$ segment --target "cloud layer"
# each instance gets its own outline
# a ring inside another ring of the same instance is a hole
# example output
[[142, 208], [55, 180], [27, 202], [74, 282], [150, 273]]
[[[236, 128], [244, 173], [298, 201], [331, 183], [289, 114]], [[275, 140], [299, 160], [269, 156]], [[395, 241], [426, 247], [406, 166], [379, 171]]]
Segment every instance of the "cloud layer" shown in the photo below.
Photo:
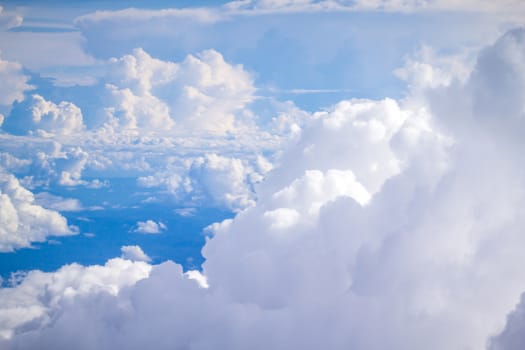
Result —
[[[278, 166], [256, 187], [257, 203], [230, 219], [209, 228], [211, 235], [204, 248], [203, 276], [192, 278], [171, 261], [156, 266], [116, 259], [101, 267], [69, 266], [46, 276], [39, 286], [52, 297], [42, 299], [35, 291], [32, 273], [16, 286], [2, 290], [4, 310], [32, 309], [36, 316], [23, 319], [5, 311], [2, 335], [5, 349], [118, 349], [141, 349], [155, 344], [156, 349], [322, 349], [483, 349], [491, 339], [493, 349], [508, 348], [520, 343], [521, 304], [509, 318], [504, 332], [506, 315], [516, 306], [525, 288], [525, 273], [522, 269], [525, 219], [525, 170], [522, 160], [524, 124], [523, 109], [525, 30], [513, 30], [481, 52], [469, 79], [429, 85], [401, 100], [346, 100], [314, 115], [280, 159]], [[237, 162], [218, 158], [202, 160], [212, 174], [228, 167], [244, 172]], [[105, 283], [83, 283], [86, 272], [95, 282], [106, 275]], [[25, 288], [33, 290], [26, 299]]]
[[253, 76], [240, 65], [226, 62], [219, 52], [211, 50], [188, 56], [180, 62], [166, 61], [154, 58], [141, 49], [135, 49], [132, 53], [106, 61], [106, 74], [98, 86], [99, 105], [85, 113], [74, 102], [49, 100], [37, 93], [27, 97], [20, 95], [20, 101], [5, 119], [0, 136], [0, 143], [5, 151], [6, 169], [15, 173], [30, 186], [49, 185], [99, 187], [111, 186], [109, 182], [95, 179], [85, 180], [84, 175], [110, 177], [117, 173], [121, 176], [138, 177], [137, 185], [167, 192], [179, 201], [198, 202], [208, 201], [212, 205], [238, 210], [253, 204], [253, 186], [272, 165], [260, 153], [265, 152], [271, 156], [278, 148], [288, 131], [277, 131], [275, 136], [262, 130], [249, 106], [255, 100]]

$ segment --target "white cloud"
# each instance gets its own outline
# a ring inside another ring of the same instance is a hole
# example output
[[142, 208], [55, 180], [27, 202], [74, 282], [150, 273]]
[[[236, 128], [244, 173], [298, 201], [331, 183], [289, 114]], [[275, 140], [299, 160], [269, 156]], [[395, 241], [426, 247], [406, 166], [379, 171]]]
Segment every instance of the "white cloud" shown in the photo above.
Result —
[[136, 245], [130, 245], [126, 246], [122, 246], [121, 249], [122, 254], [122, 258], [134, 261], [138, 261], [149, 262], [151, 261], [151, 259], [148, 255], [144, 253], [140, 246]]
[[434, 152], [439, 152], [448, 144], [441, 134], [432, 128], [430, 116], [422, 110], [404, 109], [396, 100], [386, 99], [381, 101], [363, 100], [342, 101], [325, 111], [313, 114], [313, 120], [301, 132], [301, 136], [279, 162], [287, 165], [272, 172], [269, 176], [275, 179], [271, 183], [271, 191], [277, 191], [295, 179], [300, 177], [308, 170], [316, 169], [325, 172], [331, 169], [348, 170], [352, 172], [359, 183], [372, 195], [380, 190], [384, 182], [408, 166], [410, 160], [419, 150], [414, 143], [426, 144], [435, 148]]
[[166, 225], [161, 222], [156, 222], [152, 220], [148, 220], [146, 221], [141, 221], [137, 222], [136, 227], [133, 231], [133, 232], [146, 234], [158, 234], [162, 231], [164, 231], [167, 229]]
[[186, 272], [185, 273], [185, 274], [189, 279], [194, 280], [196, 281], [201, 288], [209, 288], [209, 286], [207, 282], [206, 276], [203, 275], [200, 271], [196, 270], [190, 270]]
[[[21, 102], [24, 98], [24, 92], [33, 88], [32, 86], [28, 84], [29, 78], [28, 76], [24, 74], [21, 64], [0, 59], [0, 105], [11, 105], [14, 101]], [[0, 118], [0, 126], [2, 120]]]
[[57, 160], [57, 167], [59, 171], [59, 184], [67, 186], [73, 186], [85, 183], [81, 179], [81, 174], [87, 162], [88, 157], [88, 153], [84, 151], [79, 147], [78, 148], [74, 148], [64, 155], [60, 155], [60, 156]]
[[315, 170], [309, 170], [301, 177], [295, 180], [288, 186], [273, 194], [272, 198], [275, 202], [288, 207], [300, 208], [301, 212], [306, 212], [309, 214], [316, 214], [320, 208], [330, 201], [342, 196], [347, 196], [352, 198], [361, 205], [367, 204], [370, 200], [371, 196], [367, 191], [356, 179], [352, 171], [347, 171], [335, 169], [330, 169], [324, 175], [321, 171]]
[[32, 193], [20, 185], [19, 181], [15, 177], [0, 170], [0, 251], [6, 252], [25, 247], [30, 247], [32, 242], [40, 242], [45, 241], [48, 236], [63, 236], [77, 234], [76, 229], [67, 225], [66, 219], [57, 212], [53, 210], [47, 209], [35, 203], [35, 197]]
[[149, 275], [151, 266], [143, 262], [118, 259], [112, 259], [102, 266], [92, 266], [84, 267], [77, 264], [67, 265], [52, 273], [47, 273], [35, 270], [28, 273], [20, 284], [7, 288], [0, 288], [0, 339], [9, 339], [14, 335], [18, 327], [23, 326], [26, 331], [38, 325], [45, 325], [54, 321], [57, 312], [77, 298], [88, 298], [98, 295], [102, 298], [106, 295], [118, 295], [122, 288], [132, 285]]
[[254, 204], [253, 193], [250, 188], [249, 174], [253, 171], [239, 159], [225, 157], [214, 154], [209, 154], [204, 157], [195, 159], [191, 165], [189, 173], [193, 186], [197, 193], [201, 193], [212, 200], [216, 205], [233, 209], [242, 209]]
[[180, 202], [189, 204], [221, 207], [236, 211], [241, 210], [254, 204], [254, 196], [253, 187], [263, 179], [265, 174], [270, 170], [272, 166], [267, 159], [261, 156], [257, 156], [253, 159], [249, 159], [250, 155], [245, 155], [246, 159], [222, 156], [214, 153], [210, 153], [194, 158], [189, 157], [178, 163], [168, 165], [165, 170], [146, 176], [138, 178], [138, 185], [149, 188], [158, 187], [165, 190]]
[[50, 137], [56, 135], [69, 135], [82, 132], [84, 130], [83, 117], [80, 109], [72, 103], [63, 101], [58, 104], [46, 100], [41, 96], [35, 93], [27, 102], [27, 109], [21, 112], [11, 116], [5, 120], [3, 128], [8, 131], [17, 134], [31, 134], [35, 133], [44, 137]]
[[133, 54], [110, 60], [107, 90], [110, 97], [110, 105], [105, 109], [112, 127], [128, 129], [150, 129], [164, 132], [172, 129], [176, 126], [201, 132], [223, 133], [234, 130], [251, 122], [241, 120], [247, 116], [237, 113], [248, 103], [252, 101], [255, 89], [250, 75], [239, 65], [231, 65], [224, 60], [221, 54], [213, 50], [205, 51], [196, 56], [190, 55], [181, 63], [168, 62], [153, 58], [142, 49], [134, 49]]
[[64, 186], [85, 186], [91, 188], [98, 188], [107, 187], [108, 183], [97, 179], [87, 181], [81, 178], [83, 171], [88, 167], [92, 169], [100, 169], [97, 165], [99, 153], [90, 149], [89, 136], [85, 134], [87, 142], [87, 151], [77, 145], [81, 143], [82, 135], [75, 135], [79, 137], [68, 139], [73, 142], [65, 142], [65, 145], [56, 141], [56, 137], [31, 137], [3, 134], [0, 140], [3, 148], [19, 161], [6, 157], [7, 167], [18, 175], [25, 175], [23, 182], [25, 186], [33, 187], [42, 185], [57, 184]]
[[[501, 94], [507, 96], [523, 78], [516, 73], [502, 86], [486, 85], [492, 88], [479, 96], [478, 78], [494, 71], [518, 70], [524, 63], [512, 58], [523, 49], [522, 30], [505, 37], [481, 56], [473, 76], [461, 89], [438, 90], [439, 101], [456, 110], [436, 108], [432, 117], [439, 123], [446, 122], [446, 129], [438, 132], [432, 120], [426, 120], [416, 109], [399, 120], [401, 125], [389, 129], [395, 133], [389, 142], [390, 158], [404, 160], [396, 172], [383, 174], [383, 184], [364, 208], [341, 196], [320, 206], [317, 220], [305, 207], [316, 203], [316, 193], [327, 193], [320, 185], [298, 186], [292, 181], [288, 187], [295, 188], [294, 197], [301, 198], [300, 194], [312, 196], [296, 202], [280, 198], [283, 175], [299, 173], [293, 167], [304, 169], [323, 168], [326, 155], [334, 155], [334, 167], [354, 169], [359, 180], [359, 162], [346, 162], [345, 146], [335, 137], [323, 137], [312, 147], [301, 140], [299, 149], [290, 149], [291, 156], [264, 184], [265, 192], [259, 193], [257, 206], [242, 212], [234, 220], [215, 227], [216, 235], [204, 248], [205, 263], [204, 268], [211, 289], [228, 293], [233, 299], [245, 304], [255, 304], [266, 310], [278, 310], [289, 325], [297, 323], [302, 315], [312, 315], [304, 327], [296, 326], [286, 334], [302, 334], [289, 340], [287, 347], [296, 348], [308, 343], [307, 349], [326, 345], [327, 337], [305, 336], [303, 330], [321, 327], [315, 320], [326, 317], [325, 321], [332, 325], [345, 324], [344, 331], [330, 333], [335, 348], [404, 349], [483, 348], [488, 338], [502, 328], [505, 316], [525, 287], [520, 248], [524, 242], [520, 231], [524, 224], [522, 207], [525, 200], [525, 179], [520, 156], [524, 144], [515, 129], [522, 131], [525, 126], [519, 108], [500, 115], [476, 109], [487, 100], [497, 104]], [[310, 162], [307, 154], [300, 157], [299, 151], [314, 149], [320, 145], [340, 145]], [[336, 119], [335, 111], [327, 126], [345, 129], [345, 113]], [[374, 140], [380, 128], [374, 127], [360, 139], [366, 145]], [[376, 155], [373, 147], [364, 147], [367, 161], [373, 161]], [[457, 141], [452, 148], [442, 134], [451, 133]], [[377, 118], [386, 109], [375, 109], [368, 120]], [[519, 94], [513, 93], [511, 102], [519, 102]], [[317, 123], [312, 133], [325, 131]], [[467, 107], [456, 102], [466, 99], [470, 102]], [[278, 327], [272, 327], [274, 337], [279, 337]], [[313, 139], [305, 131], [304, 140]], [[334, 329], [328, 326], [320, 334]], [[352, 126], [368, 125], [362, 121]], [[493, 123], [501, 124], [496, 132]], [[351, 115], [352, 109], [341, 109]], [[376, 338], [379, 326], [381, 339]], [[276, 212], [275, 207], [287, 208]]]

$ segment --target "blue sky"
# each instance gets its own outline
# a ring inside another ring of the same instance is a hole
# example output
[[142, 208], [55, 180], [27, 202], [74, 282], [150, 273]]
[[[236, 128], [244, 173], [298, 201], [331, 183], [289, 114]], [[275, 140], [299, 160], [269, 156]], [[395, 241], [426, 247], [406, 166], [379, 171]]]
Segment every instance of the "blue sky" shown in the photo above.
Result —
[[522, 270], [525, 218], [524, 118], [525, 74], [525, 8], [521, 1], [453, 0], [276, 0], [123, 2], [7, 1], [0, 4], [0, 349], [175, 349], [322, 349], [521, 349], [525, 343], [522, 317], [525, 274]]

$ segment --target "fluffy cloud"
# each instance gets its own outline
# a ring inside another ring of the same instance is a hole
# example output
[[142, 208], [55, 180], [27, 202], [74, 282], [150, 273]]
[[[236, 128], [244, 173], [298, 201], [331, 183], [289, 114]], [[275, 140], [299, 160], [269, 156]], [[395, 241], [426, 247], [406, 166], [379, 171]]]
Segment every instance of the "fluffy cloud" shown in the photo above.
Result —
[[240, 65], [234, 66], [224, 61], [222, 55], [213, 50], [204, 51], [197, 56], [190, 55], [181, 63], [168, 62], [153, 58], [141, 49], [134, 49], [133, 54], [110, 60], [107, 90], [110, 96], [110, 106], [106, 108], [112, 127], [129, 129], [152, 129], [158, 131], [171, 130], [177, 123], [180, 127], [198, 131], [204, 131], [218, 133], [233, 131], [245, 122], [236, 119], [236, 115], [245, 105], [253, 100], [254, 87], [251, 77]]
[[142, 261], [147, 262], [151, 261], [151, 258], [146, 254], [144, 252], [141, 248], [141, 247], [137, 245], [132, 245], [134, 246], [122, 246], [121, 249], [122, 254], [122, 258], [134, 261]]
[[[521, 89], [524, 77], [515, 73], [489, 84], [493, 73], [520, 72], [525, 61], [517, 59], [525, 48], [525, 30], [510, 32], [481, 54], [469, 79], [414, 95], [422, 101], [366, 100], [344, 101], [316, 115], [284, 155], [276, 169], [257, 188], [257, 204], [208, 229], [213, 233], [202, 251], [206, 259], [202, 273], [209, 288], [203, 288], [177, 265], [169, 262], [152, 267], [148, 278], [132, 281], [118, 292], [102, 290], [72, 297], [38, 320], [14, 322], [16, 316], [6, 316], [6, 349], [66, 348], [91, 349], [141, 349], [154, 343], [157, 349], [244, 349], [248, 348], [277, 349], [474, 349], [484, 348], [489, 338], [504, 329], [506, 314], [514, 308], [525, 288], [522, 247], [525, 243], [522, 230], [525, 225], [525, 174], [522, 161], [524, 125]], [[507, 331], [491, 342], [495, 346], [509, 346], [519, 338], [514, 336], [521, 323], [520, 307], [509, 319]], [[15, 296], [22, 285], [4, 290]], [[221, 170], [223, 161], [211, 168]]]
[[19, 248], [31, 246], [31, 242], [40, 242], [45, 241], [48, 236], [58, 236], [71, 235], [77, 233], [73, 227], [69, 227], [65, 218], [55, 211], [47, 209], [35, 203], [35, 197], [32, 193], [20, 185], [19, 181], [12, 175], [0, 170], [0, 251], [12, 251]]
[[[408, 166], [410, 159], [423, 150], [423, 144], [426, 151], [437, 153], [438, 157], [444, 158], [443, 149], [449, 141], [444, 136], [432, 129], [430, 117], [423, 109], [404, 109], [395, 100], [387, 99], [381, 101], [363, 100], [342, 101], [325, 111], [314, 114], [312, 122], [303, 131], [300, 139], [280, 161], [284, 166], [275, 170], [270, 176], [274, 178], [268, 186], [272, 191], [276, 191], [302, 175], [307, 170], [314, 169], [325, 171], [332, 169], [351, 170], [360, 184], [371, 194], [378, 192], [385, 180], [395, 175]], [[443, 164], [446, 160], [441, 158], [438, 164]]]
[[189, 175], [196, 187], [200, 187], [199, 192], [212, 200], [217, 206], [224, 206], [233, 209], [240, 209], [254, 204], [253, 199], [253, 193], [250, 188], [250, 181], [249, 176], [252, 171], [249, 167], [245, 166], [240, 159], [223, 157], [215, 154], [211, 154], [201, 158], [198, 158], [192, 163]]
[[0, 289], [0, 338], [6, 339], [12, 337], [17, 327], [24, 325], [30, 329], [32, 324], [47, 324], [52, 322], [57, 312], [77, 298], [90, 297], [101, 294], [102, 300], [104, 295], [117, 295], [122, 288], [135, 284], [139, 280], [147, 277], [151, 269], [149, 265], [143, 262], [134, 262], [117, 258], [110, 260], [103, 266], [92, 266], [84, 267], [77, 264], [67, 265], [55, 272], [49, 273], [38, 271], [32, 271], [28, 273], [20, 284]]
[[162, 171], [155, 174], [138, 178], [138, 186], [149, 187], [159, 187], [166, 190], [179, 201], [225, 208], [235, 211], [241, 210], [254, 204], [255, 195], [252, 188], [263, 179], [265, 175], [271, 168], [271, 164], [263, 156], [258, 156], [254, 159], [245, 159], [221, 156], [214, 153], [210, 153], [200, 157], [185, 159], [182, 165], [169, 165], [166, 171]]
[[55, 146], [51, 152], [39, 151], [36, 155], [35, 167], [39, 168], [45, 174], [44, 177], [54, 179], [58, 183], [65, 186], [73, 186], [83, 184], [88, 186], [89, 183], [81, 179], [82, 173], [88, 161], [89, 154], [80, 147], [64, 147], [63, 149], [61, 144], [55, 142]]
[[166, 230], [167, 229], [166, 225], [161, 222], [158, 223], [152, 220], [148, 220], [146, 221], [141, 221], [137, 222], [136, 227], [133, 231], [133, 232], [146, 234], [158, 234], [162, 231]]
[[[24, 92], [33, 88], [29, 83], [28, 85], [29, 77], [24, 74], [22, 67], [19, 63], [7, 61], [0, 59], [0, 105], [10, 105], [16, 101], [21, 102], [24, 98]], [[0, 121], [1, 122], [3, 118]]]
[[84, 129], [82, 113], [80, 109], [72, 103], [63, 101], [58, 104], [45, 100], [42, 96], [35, 94], [23, 104], [27, 108], [22, 108], [9, 116], [5, 121], [2, 128], [10, 133], [22, 135], [36, 133], [42, 136], [69, 135], [82, 132]]

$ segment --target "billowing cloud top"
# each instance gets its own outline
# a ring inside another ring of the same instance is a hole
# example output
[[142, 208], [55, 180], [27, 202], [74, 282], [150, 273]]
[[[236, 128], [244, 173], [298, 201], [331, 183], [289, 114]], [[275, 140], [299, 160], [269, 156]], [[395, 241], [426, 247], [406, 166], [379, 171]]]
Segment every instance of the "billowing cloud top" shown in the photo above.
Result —
[[113, 106], [106, 108], [111, 123], [119, 123], [119, 127], [164, 130], [170, 130], [177, 122], [182, 127], [196, 128], [201, 130], [221, 133], [234, 130], [237, 126], [234, 114], [247, 104], [253, 100], [254, 89], [252, 80], [248, 73], [243, 70], [242, 66], [233, 66], [225, 62], [221, 54], [213, 50], [204, 51], [197, 57], [190, 55], [180, 64], [154, 59], [141, 49], [135, 49], [132, 55], [127, 55], [119, 59], [110, 59], [108, 83], [107, 88], [112, 99]]

